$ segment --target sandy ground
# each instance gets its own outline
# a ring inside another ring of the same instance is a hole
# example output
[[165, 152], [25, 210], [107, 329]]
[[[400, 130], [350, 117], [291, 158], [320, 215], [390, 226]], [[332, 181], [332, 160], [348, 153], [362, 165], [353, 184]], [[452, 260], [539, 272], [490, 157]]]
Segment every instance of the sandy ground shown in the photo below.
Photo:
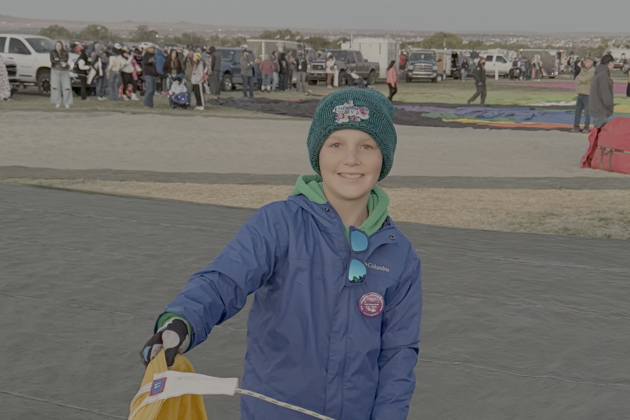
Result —
[[[11, 420], [98, 420], [127, 418], [130, 400], [138, 389], [143, 373], [138, 351], [151, 334], [156, 317], [183, 287], [189, 275], [210, 263], [253, 211], [202, 204], [79, 193], [0, 184], [0, 316], [3, 334], [0, 343], [0, 418]], [[626, 419], [630, 410], [628, 348], [630, 344], [630, 283], [630, 242], [623, 241], [483, 231], [398, 223], [422, 258], [423, 310], [421, 351], [416, 368], [417, 383], [408, 419], [561, 420], [594, 419]], [[187, 354], [198, 372], [219, 377], [241, 377], [245, 351], [247, 308], [213, 330], [207, 341]], [[239, 397], [206, 397], [209, 419], [239, 420]]]
[[[390, 214], [396, 222], [410, 222], [441, 226], [501, 231], [582, 236], [600, 238], [630, 239], [629, 190], [536, 190], [520, 189], [516, 190], [420, 188], [385, 188], [391, 200]], [[284, 200], [293, 191], [291, 186], [262, 185], [210, 184], [138, 182], [32, 179], [12, 179], [3, 181], [9, 183], [46, 186], [92, 192], [159, 198], [255, 209], [274, 201]]]
[[[197, 172], [275, 174], [294, 174], [311, 173], [305, 143], [310, 122], [305, 120], [241, 119], [206, 117], [178, 117], [166, 115], [138, 115], [114, 113], [20, 112], [0, 112], [0, 166], [16, 165], [63, 169], [119, 169], [170, 172]], [[579, 161], [587, 146], [587, 136], [558, 132], [498, 131], [471, 129], [452, 129], [398, 126], [398, 144], [395, 163], [391, 175], [444, 177], [449, 176], [476, 177], [576, 177], [623, 178], [628, 176], [600, 171], [579, 169]]]

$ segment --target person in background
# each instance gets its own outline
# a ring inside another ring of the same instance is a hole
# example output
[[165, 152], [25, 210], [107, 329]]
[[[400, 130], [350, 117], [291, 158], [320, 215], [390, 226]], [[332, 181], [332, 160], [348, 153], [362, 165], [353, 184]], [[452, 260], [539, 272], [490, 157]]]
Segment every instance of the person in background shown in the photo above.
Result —
[[4, 61], [2, 55], [0, 55], [0, 100], [5, 101], [11, 100], [12, 93], [11, 92], [11, 88], [9, 80], [8, 73], [5, 62]]
[[628, 83], [626, 91], [626, 96], [629, 97], [630, 97], [630, 68], [627, 67], [627, 64], [626, 67], [626, 74], [628, 77]]
[[393, 59], [388, 66], [387, 78], [386, 82], [389, 88], [389, 95], [388, 99], [392, 102], [394, 96], [397, 92], [397, 87], [398, 81], [395, 63]]
[[307, 60], [302, 51], [299, 51], [295, 66], [296, 70], [296, 90], [302, 92], [306, 92], [306, 73], [308, 66]]
[[399, 57], [399, 64], [401, 69], [407, 68], [406, 67], [407, 61], [407, 57], [404, 52], [401, 52], [400, 56]]
[[593, 118], [593, 123], [596, 128], [601, 128], [607, 123], [609, 118], [614, 114], [614, 105], [613, 82], [611, 78], [611, 72], [614, 67], [614, 58], [609, 54], [602, 56], [601, 64], [597, 66], [594, 73], [595, 75], [591, 83], [589, 99], [589, 108], [590, 114]]
[[581, 60], [578, 58], [576, 58], [573, 63], [573, 65], [571, 69], [574, 81], [577, 78], [581, 71]]
[[169, 56], [166, 60], [163, 67], [164, 74], [166, 78], [167, 90], [170, 91], [170, 87], [176, 77], [181, 77], [183, 73], [183, 69], [176, 50], [172, 49], [170, 52]]
[[249, 90], [249, 97], [253, 98], [254, 83], [253, 70], [253, 63], [250, 59], [250, 52], [244, 49], [242, 57], [240, 61], [241, 69], [241, 73], [243, 81], [243, 93], [244, 97], [248, 97], [247, 93]]
[[278, 56], [279, 72], [279, 90], [284, 92], [287, 88], [288, 65], [287, 57], [285, 51], [280, 51]]
[[254, 76], [256, 80], [257, 84], [257, 89], [255, 90], [262, 90], [262, 74], [260, 68], [261, 60], [258, 56], [254, 61], [254, 66], [253, 68]]
[[335, 63], [335, 59], [331, 53], [328, 53], [325, 63], [325, 71], [327, 79], [327, 88], [332, 89], [333, 85], [334, 69]]
[[460, 68], [461, 78], [462, 82], [465, 82], [466, 81], [467, 73], [468, 75], [469, 65], [468, 60], [466, 56], [463, 56], [462, 58], [462, 62]]
[[542, 77], [542, 62], [540, 56], [541, 55], [535, 55], [533, 60], [532, 61], [532, 69], [534, 81], [539, 81]]
[[87, 80], [91, 67], [89, 64], [89, 60], [86, 52], [82, 45], [78, 44], [76, 48], [76, 52], [80, 55], [75, 64], [74, 72], [76, 73], [79, 78], [81, 85], [80, 95], [82, 100], [87, 100]]
[[108, 76], [109, 98], [111, 101], [115, 101], [119, 100], [119, 86], [122, 84], [121, 73], [122, 68], [126, 65], [126, 60], [121, 56], [114, 53], [109, 57], [108, 68], [107, 66]]
[[164, 89], [164, 83], [165, 77], [164, 68], [164, 64], [166, 60], [166, 52], [161, 50], [162, 49], [157, 48], [155, 53], [156, 65], [157, 76], [156, 83], [156, 90], [158, 93], [162, 93]]
[[194, 66], [194, 60], [193, 62], [195, 51], [191, 48], [190, 48], [184, 61], [182, 62], [185, 78], [184, 82], [189, 92], [193, 92], [193, 88], [191, 80]]
[[205, 64], [202, 60], [201, 53], [195, 53], [193, 57], [193, 67], [191, 77], [191, 81], [196, 101], [196, 110], [204, 110], [205, 101], [204, 100], [204, 93], [203, 86], [205, 70]]
[[[125, 63], [121, 70], [122, 86], [122, 96], [124, 100], [130, 100], [137, 101], [139, 100], [136, 94], [137, 88], [136, 81], [134, 77], [135, 70], [135, 61], [132, 53], [128, 51], [125, 47], [121, 56], [125, 61]], [[129, 87], [131, 87], [131, 95], [129, 95]]]
[[155, 47], [151, 45], [152, 46], [147, 47], [146, 51], [143, 56], [142, 61], [143, 74], [145, 85], [144, 106], [150, 108], [154, 107], [153, 98], [156, 87], [156, 82], [157, 72], [155, 62]]
[[271, 84], [273, 76], [274, 70], [274, 66], [272, 61], [270, 60], [268, 55], [264, 55], [264, 59], [260, 65], [260, 69], [263, 77], [261, 90], [265, 90], [270, 91], [271, 89]]
[[278, 54], [275, 50], [272, 53], [272, 62], [274, 66], [274, 71], [272, 75], [272, 91], [276, 91], [278, 87], [279, 79], [280, 66], [278, 60]]
[[472, 75], [475, 81], [476, 93], [466, 102], [469, 104], [477, 99], [477, 97], [481, 96], [481, 105], [485, 104], [486, 95], [487, 93], [486, 86], [486, 82], [485, 59], [482, 57], [473, 71]]
[[101, 70], [102, 71], [98, 74], [102, 74], [102, 77], [100, 77], [100, 86], [99, 83], [99, 78], [96, 82], [97, 95], [100, 100], [107, 100], [106, 95], [107, 77], [107, 73], [106, 71], [109, 64], [109, 56], [108, 52], [107, 47], [101, 46], [98, 56], [100, 64]]
[[593, 59], [587, 56], [584, 61], [584, 69], [580, 71], [579, 75], [575, 78], [577, 85], [576, 91], [578, 95], [575, 111], [574, 127], [570, 132], [575, 133], [584, 131], [580, 127], [581, 116], [583, 109], [585, 114], [585, 121], [584, 130], [589, 131], [590, 127], [589, 98], [591, 85], [595, 72], [593, 65]]
[[132, 53], [134, 65], [135, 73], [136, 87], [136, 91], [139, 92], [141, 96], [144, 96], [145, 86], [143, 75], [142, 61], [143, 57], [143, 52], [139, 48], [135, 48]]
[[179, 108], [177, 107], [187, 108], [189, 104], [189, 100], [186, 87], [182, 82], [181, 77], [177, 76], [172, 79], [170, 89], [169, 87], [168, 93], [169, 105], [173, 108]]
[[70, 75], [69, 56], [61, 41], [56, 41], [55, 48], [50, 54], [51, 68], [51, 78], [50, 82], [51, 86], [51, 104], [55, 104], [55, 108], [59, 108], [61, 104], [62, 98], [66, 108], [70, 108], [73, 103]]
[[221, 91], [221, 58], [218, 52], [214, 46], [210, 46], [209, 52], [211, 56], [210, 75], [210, 85], [211, 93], [215, 96], [219, 96]]
[[292, 90], [293, 86], [293, 77], [295, 70], [296, 59], [293, 56], [292, 51], [289, 51], [286, 56], [288, 68], [287, 77], [287, 88], [288, 90]]

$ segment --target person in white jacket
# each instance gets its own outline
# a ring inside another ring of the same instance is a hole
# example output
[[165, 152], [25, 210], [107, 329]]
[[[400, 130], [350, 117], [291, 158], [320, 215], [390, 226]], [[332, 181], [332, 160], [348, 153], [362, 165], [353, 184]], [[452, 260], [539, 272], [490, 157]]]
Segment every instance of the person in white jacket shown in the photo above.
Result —
[[201, 54], [196, 52], [193, 58], [193, 68], [191, 78], [191, 82], [197, 105], [195, 109], [198, 110], [204, 110], [204, 93], [203, 88], [205, 68], [204, 67], [204, 63], [201, 59]]
[[119, 87], [122, 83], [121, 76], [121, 69], [126, 65], [126, 60], [122, 57], [115, 54], [109, 57], [109, 62], [107, 67], [108, 75], [109, 99], [113, 101], [119, 100]]
[[186, 98], [188, 98], [187, 89], [185, 85], [179, 77], [175, 77], [172, 81], [170, 88], [168, 92], [169, 103], [171, 108], [182, 107], [187, 108], [189, 103], [187, 100], [186, 104], [181, 103], [178, 101], [177, 106], [173, 99], [176, 95], [182, 93], [186, 94]]

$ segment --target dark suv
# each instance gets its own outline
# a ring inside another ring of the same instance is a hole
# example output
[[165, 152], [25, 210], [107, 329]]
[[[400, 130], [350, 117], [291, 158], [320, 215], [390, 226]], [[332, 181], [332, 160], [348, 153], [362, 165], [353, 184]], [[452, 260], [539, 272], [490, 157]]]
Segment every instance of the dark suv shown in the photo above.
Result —
[[406, 82], [410, 82], [417, 80], [427, 79], [437, 83], [438, 80], [438, 68], [437, 64], [439, 60], [437, 59], [436, 52], [432, 50], [413, 50], [408, 61], [406, 71]]
[[[217, 52], [221, 58], [221, 86], [223, 91], [230, 91], [234, 89], [237, 84], [242, 86], [242, 79], [240, 61], [243, 54], [243, 49], [230, 47], [218, 47]], [[252, 63], [255, 59], [255, 55], [250, 50], [250, 54], [249, 58]]]

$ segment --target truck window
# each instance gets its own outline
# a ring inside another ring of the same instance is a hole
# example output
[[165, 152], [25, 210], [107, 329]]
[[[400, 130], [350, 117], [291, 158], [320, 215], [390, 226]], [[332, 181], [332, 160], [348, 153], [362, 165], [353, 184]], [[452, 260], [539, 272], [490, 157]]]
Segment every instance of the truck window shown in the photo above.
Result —
[[9, 51], [7, 51], [11, 54], [17, 54], [28, 55], [32, 54], [30, 52], [21, 40], [15, 38], [11, 38], [9, 44]]
[[234, 57], [234, 51], [232, 50], [218, 50], [218, 53], [222, 61], [228, 62], [232, 62]]
[[488, 62], [492, 62], [493, 60], [494, 55], [493, 57], [493, 55], [489, 55], [485, 57], [487, 63]]
[[410, 62], [419, 61], [436, 61], [435, 53], [433, 52], [412, 52], [412, 53], [409, 59]]
[[28, 42], [36, 53], [49, 53], [55, 49], [55, 41], [48, 38], [25, 38], [26, 42]]
[[500, 63], [507, 63], [506, 59], [505, 58], [501, 56], [497, 56], [495, 62]]
[[364, 59], [361, 52], [355, 52], [357, 62], [360, 63], [364, 62]]
[[355, 54], [351, 52], [349, 52], [345, 63], [352, 64], [356, 63], [355, 58]]
[[4, 52], [5, 50], [6, 37], [0, 37], [0, 53]]
[[323, 55], [324, 60], [328, 55], [328, 54], [332, 54], [335, 59], [336, 60], [343, 61], [347, 61], [348, 52], [346, 51], [326, 51]]

